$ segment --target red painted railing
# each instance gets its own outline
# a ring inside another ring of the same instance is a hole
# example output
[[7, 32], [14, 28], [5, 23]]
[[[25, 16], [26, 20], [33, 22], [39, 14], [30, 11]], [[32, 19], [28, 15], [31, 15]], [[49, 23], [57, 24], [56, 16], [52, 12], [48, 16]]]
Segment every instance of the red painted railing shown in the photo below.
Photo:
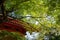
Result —
[[18, 24], [19, 21], [17, 20], [13, 20], [8, 22], [2, 22], [4, 23], [0, 24], [0, 30], [6, 30], [12, 32], [19, 32], [23, 34], [27, 33], [26, 32], [26, 28], [25, 30], [24, 25]]

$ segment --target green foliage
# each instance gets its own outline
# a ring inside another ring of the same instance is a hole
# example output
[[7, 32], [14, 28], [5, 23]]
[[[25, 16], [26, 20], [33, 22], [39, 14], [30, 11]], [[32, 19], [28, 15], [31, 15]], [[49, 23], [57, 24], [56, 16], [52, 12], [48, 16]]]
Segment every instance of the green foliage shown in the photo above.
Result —
[[0, 30], [0, 40], [24, 40], [26, 39], [22, 36], [19, 35], [21, 34], [13, 32], [3, 31]]
[[[4, 6], [5, 4], [5, 10], [9, 11], [13, 9], [13, 10], [15, 13], [17, 17], [22, 17], [22, 19], [18, 18], [16, 19], [22, 20], [26, 22], [31, 24], [31, 26], [33, 26], [35, 28], [40, 30], [42, 37], [43, 37], [45, 33], [49, 33], [51, 30], [49, 29], [53, 28], [57, 28], [56, 31], [59, 27], [60, 29], [60, 0], [6, 0]], [[38, 21], [37, 23], [35, 22]], [[60, 31], [59, 29], [58, 31]]]

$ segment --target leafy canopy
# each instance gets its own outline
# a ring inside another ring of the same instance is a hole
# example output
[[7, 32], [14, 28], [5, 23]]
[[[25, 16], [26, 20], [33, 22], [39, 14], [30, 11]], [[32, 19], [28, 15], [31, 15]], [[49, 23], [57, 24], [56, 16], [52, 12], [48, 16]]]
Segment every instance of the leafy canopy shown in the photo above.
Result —
[[[12, 8], [14, 13], [13, 16], [15, 13], [16, 18], [20, 20], [22, 20], [31, 24], [31, 26], [33, 26], [35, 28], [40, 30], [41, 28], [41, 31], [45, 33], [45, 32], [52, 31], [49, 29], [54, 28], [55, 28], [59, 31], [58, 27], [59, 29], [60, 27], [60, 0], [6, 0], [4, 6], [5, 4], [5, 10], [8, 11], [12, 10]], [[9, 16], [11, 16], [10, 14]]]

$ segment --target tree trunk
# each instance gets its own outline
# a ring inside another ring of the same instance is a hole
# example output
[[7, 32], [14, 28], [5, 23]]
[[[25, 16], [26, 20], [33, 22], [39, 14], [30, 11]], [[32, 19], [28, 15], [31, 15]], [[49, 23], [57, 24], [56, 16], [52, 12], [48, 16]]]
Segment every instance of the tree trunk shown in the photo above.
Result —
[[4, 3], [5, 0], [1, 0], [0, 4], [1, 2], [1, 9], [3, 16], [3, 22], [7, 21], [7, 15], [5, 10]]

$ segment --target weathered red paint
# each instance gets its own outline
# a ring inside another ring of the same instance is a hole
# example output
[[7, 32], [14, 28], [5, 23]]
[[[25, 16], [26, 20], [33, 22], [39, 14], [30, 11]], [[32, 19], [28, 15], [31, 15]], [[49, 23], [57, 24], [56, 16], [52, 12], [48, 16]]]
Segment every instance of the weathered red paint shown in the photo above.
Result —
[[6, 30], [12, 32], [19, 32], [25, 35], [26, 31], [26, 28], [25, 30], [24, 25], [17, 23], [20, 21], [16, 20], [11, 20], [13, 21], [5, 22], [1, 23], [0, 26], [0, 30]]

